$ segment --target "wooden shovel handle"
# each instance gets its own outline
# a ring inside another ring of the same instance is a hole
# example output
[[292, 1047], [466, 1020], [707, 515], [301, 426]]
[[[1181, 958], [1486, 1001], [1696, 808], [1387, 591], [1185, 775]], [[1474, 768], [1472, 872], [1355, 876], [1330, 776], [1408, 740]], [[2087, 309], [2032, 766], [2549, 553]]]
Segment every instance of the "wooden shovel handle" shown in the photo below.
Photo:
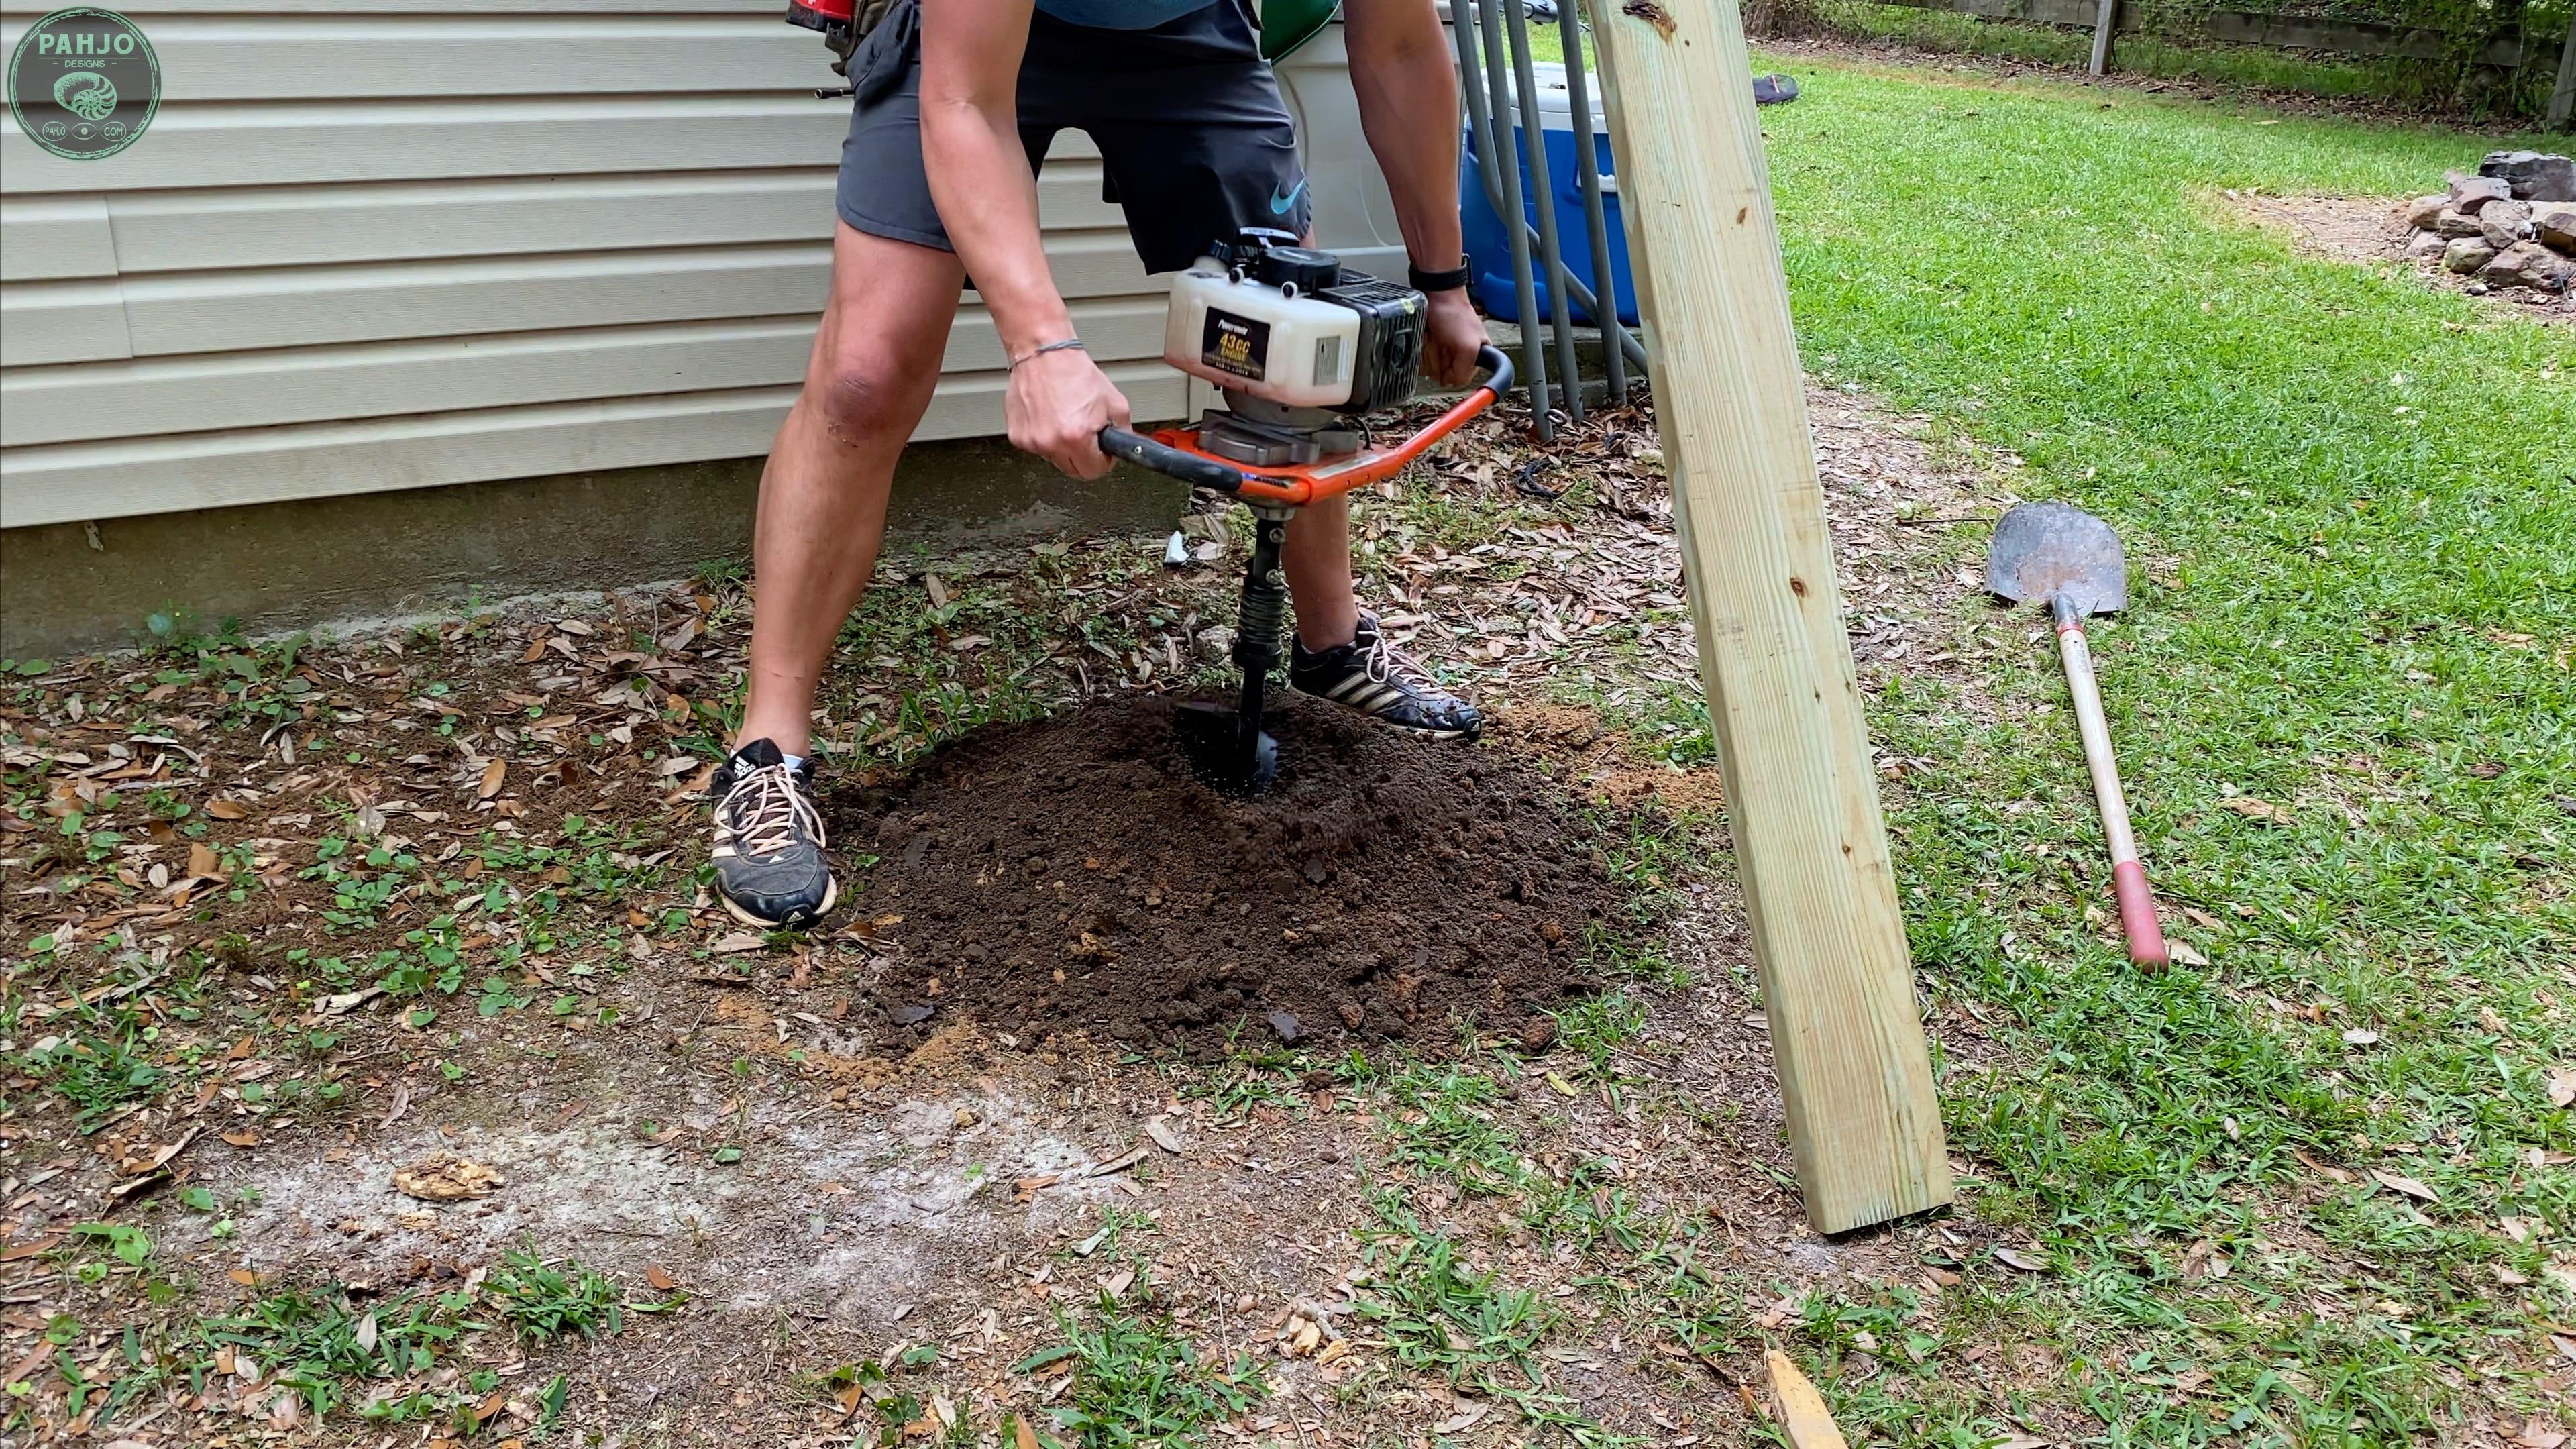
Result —
[[2170, 960], [2142, 864], [2138, 856], [2081, 618], [2061, 609], [2057, 624], [2059, 648], [2069, 685], [2087, 763], [2114, 866], [2114, 892], [2131, 960], [2150, 971], [2163, 971]]

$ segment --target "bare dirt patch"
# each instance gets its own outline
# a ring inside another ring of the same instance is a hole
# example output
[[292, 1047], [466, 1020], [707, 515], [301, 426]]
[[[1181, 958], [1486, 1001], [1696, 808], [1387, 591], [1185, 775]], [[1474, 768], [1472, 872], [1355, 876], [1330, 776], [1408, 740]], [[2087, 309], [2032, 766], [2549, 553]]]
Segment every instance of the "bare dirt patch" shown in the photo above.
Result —
[[[203, 657], [64, 662], [0, 703], [13, 799], [0, 842], [0, 1000], [21, 1003], [0, 1125], [0, 1360], [31, 1386], [1, 1433], [36, 1442], [380, 1446], [453, 1436], [447, 1416], [378, 1425], [344, 1406], [299, 1418], [266, 1370], [204, 1373], [200, 1322], [293, 1292], [341, 1293], [354, 1315], [404, 1293], [448, 1293], [521, 1251], [606, 1274], [636, 1310], [621, 1332], [524, 1343], [497, 1329], [349, 1389], [496, 1405], [475, 1437], [609, 1446], [1013, 1442], [1006, 1417], [1067, 1404], [1067, 1374], [1014, 1367], [1112, 1318], [1158, 1325], [1212, 1366], [1246, 1356], [1266, 1384], [1259, 1403], [1201, 1430], [1258, 1449], [1449, 1439], [1486, 1448], [1565, 1441], [1478, 1386], [1394, 1351], [1389, 1307], [1436, 1243], [1545, 1346], [1476, 1371], [1575, 1421], [1667, 1444], [1740, 1442], [1766, 1336], [1795, 1330], [1798, 1295], [1905, 1285], [1939, 1319], [1944, 1279], [1992, 1231], [1961, 1217], [1823, 1241], [1802, 1224], [1741, 908], [1717, 849], [1725, 795], [1690, 712], [1696, 656], [1650, 415], [1605, 411], [1540, 453], [1506, 419], [1478, 426], [1360, 514], [1364, 595], [1398, 637], [1488, 708], [1488, 739], [1440, 752], [1289, 708], [1282, 793], [1257, 807], [1210, 800], [1160, 766], [1162, 694], [1210, 692], [1185, 666], [1196, 624], [1229, 618], [1237, 561], [1166, 573], [1153, 540], [1092, 540], [935, 561], [956, 613], [891, 564], [821, 728], [851, 909], [806, 937], [748, 937], [704, 894], [701, 775], [743, 660], [743, 590], [723, 580], [616, 600], [579, 616], [506, 613], [285, 651], [225, 643]], [[1843, 391], [1809, 396], [1862, 679], [1968, 674], [1993, 650], [2030, 647], [1962, 579], [2012, 460], [1959, 454]], [[1670, 903], [1647, 937], [1663, 969], [1610, 982], [1584, 976], [1580, 946], [1629, 899], [1597, 863], [1644, 834], [1669, 856], [1621, 865]], [[76, 1031], [162, 1074], [87, 1119], [26, 1053]], [[425, 1203], [394, 1188], [395, 1173], [442, 1153], [488, 1166], [504, 1180], [479, 1198]], [[1334, 952], [1367, 948], [1378, 988], [1419, 972], [1415, 1007], [1344, 1021]], [[1027, 713], [1081, 711], [922, 755], [1018, 679]], [[1011, 951], [1068, 977], [1051, 1004], [998, 989]], [[74, 1226], [104, 1220], [148, 1235], [148, 1267], [128, 1268]], [[1955, 1011], [1933, 1023], [1954, 1066], [1992, 1053]], [[1242, 1020], [1248, 1030], [1214, 1063], [1177, 1051]], [[883, 1366], [885, 1402], [852, 1398], [854, 1365]], [[1396, 789], [1397, 824], [1372, 817], [1369, 786]], [[130, 1386], [113, 1413], [75, 1383]], [[1881, 759], [1891, 782], [1934, 763]]]
[[2576, 323], [2576, 293], [2552, 295], [2522, 287], [2496, 288], [2442, 268], [2439, 258], [2410, 258], [2406, 253], [2409, 232], [2403, 216], [2404, 201], [2381, 197], [2273, 196], [2228, 190], [2224, 197], [2249, 219], [2287, 233], [2301, 251], [2346, 262], [2405, 269], [2426, 285], [2486, 299], [2543, 322]]
[[1620, 915], [1625, 893], [1602, 865], [1603, 828], [1532, 753], [1397, 736], [1337, 709], [1292, 698], [1274, 716], [1282, 775], [1260, 799], [1228, 800], [1196, 778], [1175, 740], [1171, 704], [1151, 697], [1103, 704], [1041, 723], [989, 727], [940, 750], [892, 788], [837, 797], [838, 833], [880, 855], [852, 893], [857, 915], [901, 918], [883, 933], [903, 951], [880, 986], [879, 999], [899, 1021], [924, 1008], [967, 1013], [1014, 1035], [1076, 1029], [1132, 1045], [1182, 1040], [1204, 1056], [1244, 1031], [1283, 1042], [1403, 1039], [1434, 1047], [1473, 1022], [1538, 1032], [1545, 1012], [1586, 988], [1583, 951], [1599, 932], [1643, 929]]
[[2377, 197], [2272, 196], [2242, 192], [2234, 197], [2246, 213], [2259, 221], [2289, 230], [2306, 249], [2347, 260], [2363, 262], [2393, 259], [2402, 255], [2406, 234], [2400, 203]]

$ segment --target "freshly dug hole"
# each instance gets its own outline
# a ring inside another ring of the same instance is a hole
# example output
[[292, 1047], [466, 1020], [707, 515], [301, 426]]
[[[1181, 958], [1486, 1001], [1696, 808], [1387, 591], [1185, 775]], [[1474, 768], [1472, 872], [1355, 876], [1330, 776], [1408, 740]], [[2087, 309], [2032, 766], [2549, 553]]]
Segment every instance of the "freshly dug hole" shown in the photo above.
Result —
[[965, 1012], [995, 1030], [1025, 1034], [1073, 1031], [1205, 1055], [1239, 1029], [1247, 1041], [1407, 1040], [1437, 1050], [1464, 1019], [1539, 1042], [1553, 1033], [1542, 1013], [1591, 987], [1582, 958], [1596, 933], [1638, 933], [1625, 891], [1605, 870], [1603, 830], [1533, 756], [1493, 740], [1473, 745], [1416, 740], [1298, 697], [1282, 701], [1273, 723], [1282, 763], [1277, 783], [1258, 801], [1227, 800], [1194, 777], [1174, 739], [1171, 701], [1142, 696], [1039, 722], [986, 728], [940, 750], [892, 785], [835, 794], [828, 824], [844, 858], [873, 853], [878, 863], [850, 871], [854, 920], [902, 916], [884, 932], [899, 957], [878, 984], [876, 1005], [902, 1023], [933, 1007], [928, 1027]]

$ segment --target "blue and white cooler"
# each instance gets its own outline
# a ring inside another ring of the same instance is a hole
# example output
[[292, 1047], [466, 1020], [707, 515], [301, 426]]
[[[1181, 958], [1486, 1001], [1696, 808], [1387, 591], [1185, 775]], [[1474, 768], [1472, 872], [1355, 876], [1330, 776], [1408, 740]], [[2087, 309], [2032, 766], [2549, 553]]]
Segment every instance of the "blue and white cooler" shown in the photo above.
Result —
[[[1552, 190], [1546, 198], [1536, 195], [1528, 173], [1524, 122], [1516, 103], [1509, 116], [1529, 226], [1536, 227], [1540, 203], [1554, 206], [1561, 253], [1567, 269], [1589, 288], [1595, 274], [1582, 202], [1571, 103], [1563, 64], [1535, 64], [1539, 95], [1538, 108]], [[1520, 322], [1507, 230], [1485, 194], [1472, 133], [1466, 137], [1461, 172], [1462, 221], [1466, 252], [1475, 274], [1473, 294], [1492, 318]], [[1595, 76], [1588, 90], [1591, 138], [1601, 177], [1617, 308], [1623, 323], [1637, 325], [1638, 313], [1621, 220], [1606, 119]], [[1552, 316], [1553, 302], [1533, 241], [1532, 260], [1541, 322]], [[1578, 302], [1570, 308], [1577, 323], [1592, 326], [1595, 320]]]

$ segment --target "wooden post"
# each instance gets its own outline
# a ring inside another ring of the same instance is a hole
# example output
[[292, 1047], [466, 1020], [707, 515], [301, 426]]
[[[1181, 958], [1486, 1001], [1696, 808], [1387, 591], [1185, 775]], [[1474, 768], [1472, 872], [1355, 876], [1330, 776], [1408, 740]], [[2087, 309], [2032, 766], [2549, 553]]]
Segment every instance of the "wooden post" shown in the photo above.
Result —
[[1588, 0], [1602, 76], [1697, 641], [1777, 1072], [1808, 1218], [1818, 1231], [1841, 1232], [1948, 1203], [1951, 1179], [1824, 514], [1737, 0]]
[[2562, 49], [2562, 54], [2546, 116], [2546, 128], [2552, 130], [2570, 129], [2571, 116], [2576, 116], [2576, 19], [2571, 19], [2569, 34]]
[[2118, 11], [2118, 0], [2100, 0], [2089, 65], [2089, 74], [2098, 78], [2106, 74], [2111, 52]]

